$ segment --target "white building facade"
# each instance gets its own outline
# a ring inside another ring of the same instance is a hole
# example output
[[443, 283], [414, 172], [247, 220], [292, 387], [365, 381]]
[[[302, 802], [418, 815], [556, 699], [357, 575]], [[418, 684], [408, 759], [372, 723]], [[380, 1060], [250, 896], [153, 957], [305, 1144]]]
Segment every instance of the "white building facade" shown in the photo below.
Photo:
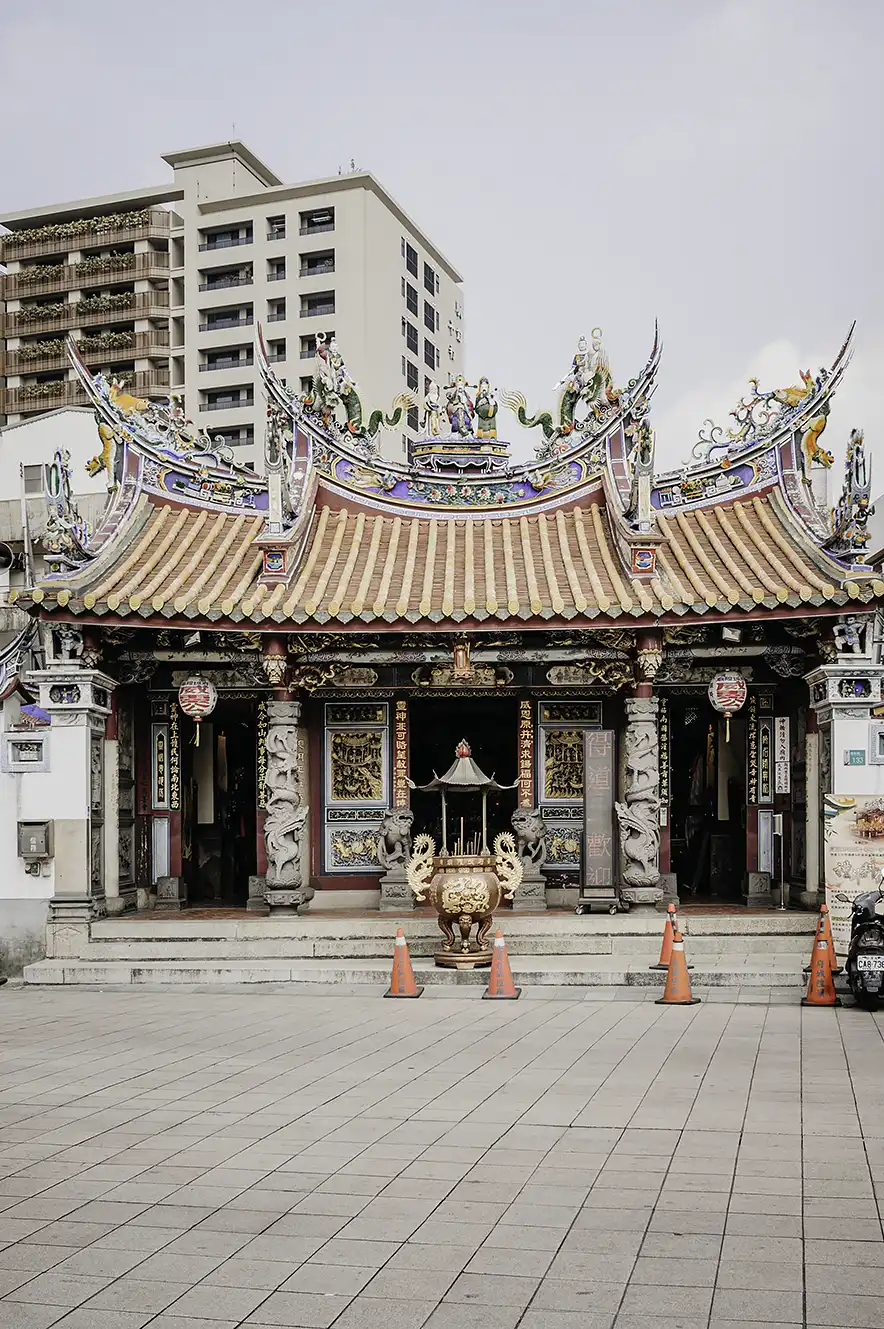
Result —
[[[41, 411], [85, 400], [64, 355], [64, 337], [71, 333], [87, 363], [127, 379], [131, 391], [148, 398], [179, 394], [193, 422], [237, 449], [237, 462], [259, 466], [264, 411], [253, 353], [256, 328], [262, 325], [271, 358], [288, 384], [300, 391], [312, 374], [317, 332], [344, 345], [367, 407], [385, 407], [404, 391], [420, 404], [431, 379], [444, 383], [464, 370], [464, 307], [460, 274], [369, 172], [357, 171], [303, 184], [286, 185], [242, 143], [230, 142], [166, 155], [173, 176], [167, 185], [0, 216], [10, 233], [3, 238], [6, 377], [0, 416], [13, 424]], [[407, 438], [418, 436], [420, 410], [417, 404], [380, 440], [384, 454], [401, 458]]]

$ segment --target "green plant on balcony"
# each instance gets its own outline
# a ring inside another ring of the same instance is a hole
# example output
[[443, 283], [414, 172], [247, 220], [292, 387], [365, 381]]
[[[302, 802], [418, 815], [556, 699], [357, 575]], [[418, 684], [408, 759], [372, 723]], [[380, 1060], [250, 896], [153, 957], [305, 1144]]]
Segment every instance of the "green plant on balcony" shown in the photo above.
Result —
[[64, 271], [64, 264], [38, 264], [22, 268], [15, 276], [21, 285], [30, 285], [45, 281], [61, 279]]
[[103, 293], [86, 297], [75, 304], [76, 314], [106, 313], [131, 308], [135, 300], [135, 292], [121, 292], [123, 293], [111, 294]]
[[25, 400], [37, 400], [64, 395], [66, 387], [66, 380], [58, 380], [40, 383], [29, 383], [22, 386], [19, 390], [19, 398]]
[[24, 323], [39, 322], [56, 318], [63, 317], [70, 307], [67, 302], [54, 302], [46, 304], [25, 305], [15, 312], [14, 317], [17, 323]]
[[144, 209], [110, 214], [89, 218], [80, 218], [61, 223], [53, 223], [38, 227], [19, 230], [4, 238], [4, 247], [8, 250], [24, 245], [53, 241], [69, 240], [91, 234], [98, 234], [119, 230], [135, 229], [149, 225], [151, 220], [151, 209]]
[[130, 252], [121, 252], [104, 255], [91, 256], [76, 263], [73, 268], [77, 276], [82, 276], [135, 267], [135, 254]]
[[59, 338], [49, 340], [26, 343], [10, 354], [15, 355], [19, 361], [31, 361], [62, 354], [65, 346], [64, 340]]
[[122, 332], [107, 331], [93, 336], [82, 337], [77, 344], [80, 351], [84, 353], [88, 353], [109, 350], [130, 348], [135, 344], [135, 333], [130, 331]]

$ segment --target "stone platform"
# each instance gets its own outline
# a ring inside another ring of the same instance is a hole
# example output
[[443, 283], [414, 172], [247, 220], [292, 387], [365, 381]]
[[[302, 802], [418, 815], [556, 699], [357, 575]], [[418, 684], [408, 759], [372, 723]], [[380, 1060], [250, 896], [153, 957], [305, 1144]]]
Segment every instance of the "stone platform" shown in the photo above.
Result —
[[[440, 936], [434, 912], [416, 911], [404, 916], [334, 912], [272, 918], [215, 910], [195, 910], [174, 917], [147, 914], [97, 921], [77, 954], [61, 955], [25, 967], [25, 983], [42, 985], [219, 984], [298, 983], [362, 988], [388, 986], [396, 928], [403, 927], [419, 982], [435, 985], [487, 984], [487, 974], [436, 969], [431, 958]], [[566, 911], [532, 914], [501, 911], [496, 920], [504, 931], [514, 976], [524, 986], [654, 986], [662, 983], [665, 975], [648, 967], [658, 959], [664, 920], [662, 915], [576, 915]], [[817, 916], [802, 912], [686, 912], [680, 916], [694, 983], [703, 986], [797, 986], [810, 951]]]

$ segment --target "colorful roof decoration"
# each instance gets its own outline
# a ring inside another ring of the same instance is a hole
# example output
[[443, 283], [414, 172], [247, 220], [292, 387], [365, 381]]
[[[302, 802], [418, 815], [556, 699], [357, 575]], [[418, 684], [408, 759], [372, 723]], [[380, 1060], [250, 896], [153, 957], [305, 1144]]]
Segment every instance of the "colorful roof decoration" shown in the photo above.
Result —
[[[657, 335], [645, 368], [622, 389], [615, 387], [598, 328], [581, 340], [551, 410], [530, 414], [522, 393], [494, 390], [487, 378], [430, 385], [423, 404], [424, 438], [412, 443], [407, 464], [384, 459], [378, 441], [382, 428], [395, 428], [415, 399], [404, 393], [388, 411], [367, 409], [334, 341], [319, 337], [312, 389], [297, 396], [274, 375], [259, 329], [257, 354], [268, 398], [264, 478], [234, 464], [226, 451], [188, 423], [178, 400], [159, 405], [128, 396], [124, 385], [88, 373], [71, 344], [70, 357], [95, 406], [101, 446], [89, 469], [108, 476], [108, 509], [94, 532], [84, 527], [73, 507], [68, 461], [60, 452], [53, 469], [53, 572], [18, 598], [24, 607], [97, 621], [243, 623], [268, 631], [289, 623], [308, 626], [524, 624], [631, 618], [636, 621], [763, 612], [823, 612], [884, 597], [884, 582], [863, 565], [870, 477], [861, 432], [851, 436], [844, 490], [833, 514], [820, 507], [813, 479], [832, 462], [821, 442], [835, 388], [850, 360], [852, 330], [830, 369], [802, 375], [798, 386], [762, 391], [756, 381], [732, 413], [736, 425], [727, 433], [708, 422], [690, 466], [656, 477], [649, 411], [662, 349]], [[501, 404], [541, 437], [532, 460], [516, 465], [497, 429]]]

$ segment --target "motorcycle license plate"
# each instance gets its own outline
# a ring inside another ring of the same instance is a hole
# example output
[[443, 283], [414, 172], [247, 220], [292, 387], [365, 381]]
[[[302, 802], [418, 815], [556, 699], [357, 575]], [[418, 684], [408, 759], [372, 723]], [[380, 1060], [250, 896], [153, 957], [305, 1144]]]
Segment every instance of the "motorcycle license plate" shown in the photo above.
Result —
[[858, 971], [884, 972], [884, 956], [857, 956], [857, 967]]

